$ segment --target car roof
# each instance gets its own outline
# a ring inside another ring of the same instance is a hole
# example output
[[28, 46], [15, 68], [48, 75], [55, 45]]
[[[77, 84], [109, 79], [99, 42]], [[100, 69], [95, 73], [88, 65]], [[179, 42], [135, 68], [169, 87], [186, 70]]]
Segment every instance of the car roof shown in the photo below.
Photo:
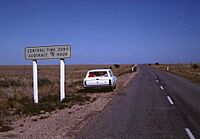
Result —
[[90, 70], [87, 72], [92, 72], [105, 71], [110, 71], [112, 69], [93, 69], [95, 70]]

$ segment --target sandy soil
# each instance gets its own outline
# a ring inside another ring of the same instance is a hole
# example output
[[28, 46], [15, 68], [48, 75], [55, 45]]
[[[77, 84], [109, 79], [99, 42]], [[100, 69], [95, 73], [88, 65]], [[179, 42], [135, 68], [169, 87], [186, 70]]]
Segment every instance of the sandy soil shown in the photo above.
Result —
[[73, 138], [75, 137], [77, 132], [87, 124], [93, 116], [104, 109], [105, 106], [109, 104], [113, 97], [117, 93], [123, 88], [127, 85], [127, 83], [137, 74], [135, 73], [128, 73], [130, 74], [123, 75], [119, 77], [118, 78], [118, 83], [117, 90], [116, 88], [113, 92], [101, 93], [91, 93], [87, 95], [89, 95], [93, 98], [97, 98], [96, 99], [93, 103], [88, 102], [84, 105], [78, 106], [80, 105], [75, 105], [71, 108], [67, 108], [62, 110], [56, 111], [49, 113], [48, 112], [35, 116], [16, 118], [13, 123], [12, 127], [14, 127], [14, 130], [6, 132], [1, 132], [0, 134], [0, 138], [15, 138], [26, 139], [30, 138], [41, 139], [39, 138], [45, 139], [49, 139], [54, 138], [58, 139], [65, 138]]

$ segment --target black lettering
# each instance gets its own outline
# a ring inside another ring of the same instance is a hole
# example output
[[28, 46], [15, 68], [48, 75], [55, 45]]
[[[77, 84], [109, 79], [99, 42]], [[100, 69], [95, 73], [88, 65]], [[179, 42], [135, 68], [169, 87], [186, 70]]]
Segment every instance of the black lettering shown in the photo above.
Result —
[[55, 52], [56, 51], [55, 48], [47, 48], [47, 52]]

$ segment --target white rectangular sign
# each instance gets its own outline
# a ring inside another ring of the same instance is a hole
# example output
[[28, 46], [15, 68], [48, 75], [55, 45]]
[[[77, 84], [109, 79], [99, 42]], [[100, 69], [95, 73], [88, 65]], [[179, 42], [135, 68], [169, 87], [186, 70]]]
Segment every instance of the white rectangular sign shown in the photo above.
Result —
[[71, 46], [69, 45], [52, 45], [54, 46], [49, 46], [33, 47], [26, 47], [25, 50], [25, 56], [26, 60], [36, 60], [53, 59], [59, 59], [70, 58], [71, 56]]

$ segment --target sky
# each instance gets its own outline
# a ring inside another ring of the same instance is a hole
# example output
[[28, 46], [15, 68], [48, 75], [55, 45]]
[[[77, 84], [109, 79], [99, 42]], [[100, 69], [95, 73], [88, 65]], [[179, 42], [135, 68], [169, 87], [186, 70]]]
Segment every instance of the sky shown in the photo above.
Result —
[[[68, 64], [111, 64], [115, 63], [124, 64], [135, 63], [139, 64], [146, 63], [187, 63], [196, 62], [200, 63], [200, 0], [0, 0], [0, 65], [11, 65], [32, 64], [32, 61], [25, 60], [24, 53], [25, 47], [36, 46], [44, 46], [62, 44], [71, 44], [72, 54], [71, 58], [64, 61]], [[46, 64], [59, 64], [59, 60], [41, 60], [37, 63]]]

